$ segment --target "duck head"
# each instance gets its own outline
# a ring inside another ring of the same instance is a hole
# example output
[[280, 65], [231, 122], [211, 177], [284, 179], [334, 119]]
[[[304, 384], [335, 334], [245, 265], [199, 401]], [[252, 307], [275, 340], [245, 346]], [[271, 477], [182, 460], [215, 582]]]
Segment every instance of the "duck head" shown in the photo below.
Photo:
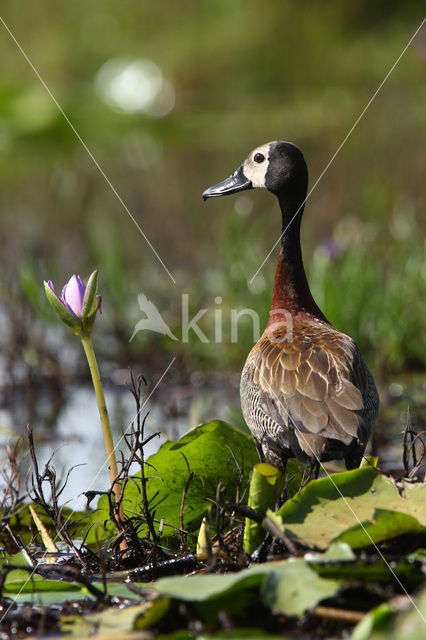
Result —
[[289, 196], [306, 194], [308, 179], [307, 167], [302, 153], [299, 148], [290, 142], [274, 141], [261, 145], [252, 151], [241, 166], [227, 179], [205, 190], [202, 195], [204, 200], [211, 197], [216, 197], [254, 188], [265, 188], [278, 196]]

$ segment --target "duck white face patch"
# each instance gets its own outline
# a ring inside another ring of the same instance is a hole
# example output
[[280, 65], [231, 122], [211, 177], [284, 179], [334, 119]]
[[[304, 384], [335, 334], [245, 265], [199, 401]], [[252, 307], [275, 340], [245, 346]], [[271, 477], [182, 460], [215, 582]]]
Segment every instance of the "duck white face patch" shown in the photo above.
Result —
[[266, 188], [265, 184], [267, 168], [268, 168], [269, 154], [270, 146], [274, 143], [269, 142], [253, 150], [245, 161], [243, 167], [244, 175], [251, 181], [253, 188]]

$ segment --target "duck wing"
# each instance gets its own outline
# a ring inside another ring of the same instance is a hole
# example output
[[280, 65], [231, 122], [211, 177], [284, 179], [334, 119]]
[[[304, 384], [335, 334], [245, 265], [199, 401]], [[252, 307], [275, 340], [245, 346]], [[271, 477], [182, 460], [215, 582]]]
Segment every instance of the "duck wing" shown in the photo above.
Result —
[[329, 444], [328, 440], [339, 441], [344, 451], [356, 444], [364, 450], [367, 441], [377, 416], [377, 394], [371, 374], [353, 340], [322, 321], [316, 320], [310, 323], [294, 326], [291, 340], [287, 339], [287, 327], [279, 327], [264, 334], [249, 355], [243, 373], [243, 383], [249, 380], [252, 387], [250, 394], [252, 407], [250, 426], [254, 436], [260, 440], [263, 435], [277, 437], [282, 449], [288, 449], [296, 456], [299, 448], [306, 457], [321, 459], [345, 456], [335, 455], [332, 449], [339, 443]]

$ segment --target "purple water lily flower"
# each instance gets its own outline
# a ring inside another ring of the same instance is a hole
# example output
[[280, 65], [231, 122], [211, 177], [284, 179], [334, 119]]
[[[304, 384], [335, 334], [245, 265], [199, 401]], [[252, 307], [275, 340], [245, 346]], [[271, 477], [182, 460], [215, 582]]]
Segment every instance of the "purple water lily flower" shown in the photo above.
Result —
[[[74, 316], [78, 317], [82, 317], [82, 312], [86, 290], [86, 286], [81, 277], [77, 275], [73, 275], [67, 284], [63, 287], [61, 296], [58, 296], [55, 291], [54, 286], [50, 279], [47, 284], [55, 295]], [[97, 294], [98, 306], [98, 310], [101, 311], [100, 304], [101, 297]]]
[[[86, 286], [80, 276], [73, 275], [68, 282], [63, 288], [62, 295], [57, 297], [72, 314], [77, 317], [81, 317]], [[52, 291], [56, 295], [52, 281], [49, 279], [48, 284]]]
[[63, 321], [73, 329], [76, 334], [81, 336], [90, 334], [95, 319], [96, 311], [100, 311], [100, 296], [96, 294], [97, 286], [97, 273], [96, 271], [90, 276], [87, 287], [79, 275], [73, 275], [68, 282], [63, 288], [61, 297], [56, 293], [52, 281], [45, 282], [45, 289], [49, 301]]
[[62, 294], [62, 298], [67, 307], [72, 313], [78, 317], [81, 317], [82, 313], [83, 304], [86, 288], [86, 286], [80, 276], [73, 275], [67, 284], [63, 287]]

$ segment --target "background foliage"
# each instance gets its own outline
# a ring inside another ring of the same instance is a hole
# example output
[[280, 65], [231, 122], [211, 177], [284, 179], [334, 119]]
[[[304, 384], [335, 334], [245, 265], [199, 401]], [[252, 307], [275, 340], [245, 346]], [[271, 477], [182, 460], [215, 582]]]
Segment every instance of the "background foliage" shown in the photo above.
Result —
[[[1, 270], [0, 302], [5, 321], [0, 338], [11, 379], [25, 367], [36, 377], [57, 372], [51, 362], [62, 358], [37, 322], [39, 313], [55, 321], [45, 309], [40, 280], [54, 277], [59, 287], [75, 270], [84, 276], [99, 267], [106, 319], [101, 346], [119, 367], [134, 361], [146, 363], [149, 372], [162, 371], [171, 351], [179, 359], [180, 371], [239, 370], [252, 341], [251, 323], [241, 327], [239, 343], [203, 344], [194, 335], [187, 346], [145, 331], [128, 344], [135, 323], [141, 316], [136, 297], [142, 290], [157, 306], [176, 334], [180, 336], [181, 292], [189, 293], [191, 309], [209, 308], [200, 325], [212, 342], [215, 299], [219, 295], [225, 320], [233, 308], [254, 308], [266, 322], [275, 262], [273, 255], [250, 286], [249, 282], [278, 237], [279, 219], [276, 204], [269, 194], [256, 192], [203, 204], [200, 195], [203, 189], [230, 174], [253, 147], [269, 139], [291, 139], [304, 150], [313, 185], [422, 19], [421, 2], [367, 2], [360, 0], [344, 4], [331, 0], [321, 3], [227, 0], [149, 3], [132, 0], [55, 3], [47, 0], [24, 7], [8, 0], [3, 5], [3, 18], [175, 279], [174, 285], [8, 33], [2, 25], [0, 94]], [[425, 369], [426, 361], [423, 302], [426, 294], [426, 264], [424, 238], [425, 94], [424, 74], [426, 45], [424, 29], [414, 41], [308, 201], [302, 232], [305, 260], [314, 292], [329, 319], [357, 340], [377, 374]], [[154, 62], [165, 78], [159, 95], [147, 109], [135, 109], [132, 79], [119, 86], [119, 105], [110, 96], [115, 67], [127, 68], [142, 61]]]

